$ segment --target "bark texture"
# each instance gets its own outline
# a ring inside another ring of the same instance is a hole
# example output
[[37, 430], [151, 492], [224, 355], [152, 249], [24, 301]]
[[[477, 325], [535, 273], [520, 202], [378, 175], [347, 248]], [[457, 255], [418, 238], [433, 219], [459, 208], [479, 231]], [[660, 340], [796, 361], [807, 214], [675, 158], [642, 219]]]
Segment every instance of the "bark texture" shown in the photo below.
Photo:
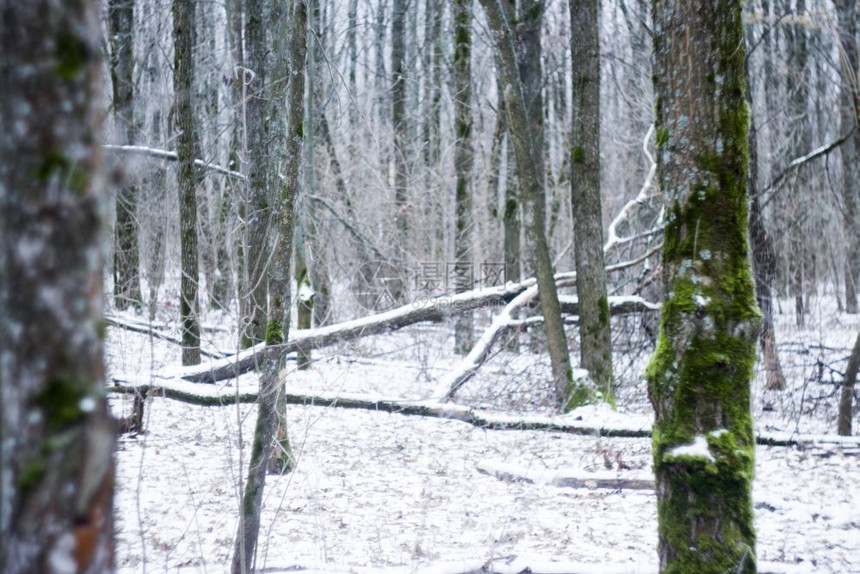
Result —
[[658, 174], [667, 212], [663, 256], [663, 277], [666, 296], [662, 311], [660, 341], [645, 375], [656, 417], [652, 438], [658, 507], [660, 572], [756, 572], [756, 562], [751, 489], [753, 473], [754, 439], [750, 408], [750, 392], [760, 320], [751, 273], [747, 222], [748, 112], [745, 99], [744, 63], [745, 54], [740, 2], [736, 0], [675, 2], [654, 0], [654, 74]]
[[[121, 145], [134, 145], [137, 128], [134, 111], [134, 52], [133, 48], [134, 0], [110, 0], [108, 6], [108, 36], [110, 43], [110, 68], [114, 113]], [[143, 305], [140, 285], [139, 236], [136, 217], [137, 187], [132, 181], [122, 181], [118, 188], [116, 198], [116, 215], [114, 253], [114, 304], [119, 309], [134, 307], [140, 309]], [[123, 174], [125, 180], [129, 174]]]
[[248, 157], [248, 197], [246, 205], [247, 234], [246, 247], [247, 282], [241, 299], [243, 305], [242, 317], [244, 329], [242, 340], [243, 348], [264, 341], [267, 316], [268, 293], [267, 270], [270, 252], [268, 240], [271, 226], [270, 194], [269, 139], [268, 126], [275, 125], [266, 117], [270, 107], [269, 96], [269, 45], [266, 38], [268, 9], [264, 0], [246, 0], [245, 40], [247, 65], [251, 74], [245, 105]]
[[[531, 218], [527, 226], [527, 234], [534, 246], [535, 274], [540, 290], [541, 309], [543, 313], [557, 401], [561, 407], [569, 403], [568, 398], [579, 391], [572, 386], [572, 375], [567, 344], [545, 231], [545, 178], [543, 144], [543, 108], [540, 93], [541, 80], [540, 65], [540, 31], [544, 6], [542, 2], [530, 0], [524, 4], [517, 26], [518, 30], [516, 34], [500, 0], [482, 0], [492, 35], [505, 95], [509, 133], [515, 149], [519, 186], [526, 200]], [[518, 65], [523, 61], [529, 61], [529, 66]], [[520, 51], [515, 51], [515, 40]]]
[[405, 74], [406, 54], [405, 31], [407, 0], [393, 0], [391, 37], [392, 47], [391, 55], [392, 69], [391, 79], [392, 109], [394, 180], [396, 219], [398, 241], [399, 261], [405, 261], [404, 255], [408, 250], [409, 213], [408, 198], [408, 178], [406, 157], [408, 137], [408, 125], [406, 117], [406, 104], [407, 88]]
[[[473, 121], [472, 112], [471, 57], [472, 0], [456, 0], [454, 11], [454, 59], [453, 64], [456, 147], [455, 152], [456, 185], [455, 200], [456, 222], [454, 284], [455, 292], [460, 293], [470, 290], [472, 286], [474, 273], [472, 255], [473, 230], [472, 205], [472, 181], [474, 158], [472, 135]], [[473, 334], [473, 319], [471, 313], [463, 313], [457, 317], [455, 325], [455, 353], [466, 354], [472, 346]]]
[[104, 374], [100, 319], [102, 312], [102, 197], [101, 159], [98, 141], [103, 109], [100, 34], [101, 3], [93, 0], [33, 1], [0, 0], [0, 158], [0, 268], [0, 480], [0, 570], [5, 574], [44, 572], [103, 573], [113, 569], [113, 449], [116, 431], [104, 397]]
[[284, 48], [289, 34], [289, 60], [282, 76], [290, 81], [286, 99], [288, 132], [285, 142], [283, 180], [276, 197], [276, 211], [279, 241], [269, 273], [272, 299], [266, 333], [267, 350], [264, 354], [254, 438], [232, 563], [232, 574], [244, 574], [252, 571], [259, 532], [264, 486], [274, 446], [276, 460], [291, 458], [284, 417], [286, 412], [283, 382], [280, 376], [286, 355], [280, 346], [289, 335], [290, 283], [295, 198], [298, 192], [303, 128], [304, 67], [306, 48], [307, 20], [307, 3], [303, 0], [293, 0], [292, 23], [288, 29], [286, 0], [273, 0], [270, 18], [270, 29], [275, 37], [273, 58], [275, 62], [283, 62], [277, 50]]
[[843, 380], [839, 408], [837, 431], [839, 435], [846, 436], [852, 436], [853, 403], [854, 401], [854, 392], [858, 371], [860, 367], [860, 333], [858, 335], [851, 353]]
[[860, 277], [860, 219], [860, 85], [857, 80], [860, 76], [860, 47], [857, 36], [860, 26], [860, 15], [855, 0], [835, 0], [840, 33], [842, 74], [842, 95], [841, 110], [842, 132], [847, 133], [853, 128], [853, 133], [841, 146], [843, 169], [843, 194], [845, 226], [847, 240], [846, 287], [846, 308], [849, 313], [858, 313], [857, 294], [857, 282]]
[[[575, 265], [577, 277], [577, 292], [580, 303], [580, 366], [588, 370], [592, 381], [596, 383], [604, 400], [614, 403], [610, 318], [607, 300], [602, 221], [600, 155], [600, 75], [599, 0], [581, 0], [570, 3], [571, 25], [571, 51], [573, 74], [571, 153], [571, 181], [573, 216], [575, 239]], [[586, 400], [588, 396], [573, 396], [569, 406], [576, 406]]]
[[180, 314], [183, 342], [182, 365], [195, 365], [200, 363], [200, 339], [198, 285], [199, 279], [198, 262], [197, 209], [196, 196], [200, 175], [194, 161], [199, 155], [193, 97], [194, 60], [192, 52], [195, 40], [195, 0], [173, 0], [174, 38], [174, 82], [176, 123], [179, 131], [177, 141], [181, 261]]

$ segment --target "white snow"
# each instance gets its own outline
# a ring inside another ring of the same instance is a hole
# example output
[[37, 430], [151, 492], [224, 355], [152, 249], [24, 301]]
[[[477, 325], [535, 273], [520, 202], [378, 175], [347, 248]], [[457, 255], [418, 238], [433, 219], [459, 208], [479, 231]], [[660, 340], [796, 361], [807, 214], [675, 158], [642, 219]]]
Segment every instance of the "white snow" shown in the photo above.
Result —
[[[309, 572], [462, 572], [490, 565], [494, 571], [574, 571], [656, 573], [656, 504], [653, 491], [562, 488], [556, 485], [567, 475], [648, 479], [651, 475], [651, 441], [647, 438], [612, 438], [543, 431], [482, 429], [460, 421], [333, 407], [291, 405], [288, 409], [289, 432], [299, 463], [292, 475], [267, 479], [257, 567], [284, 572], [297, 567]], [[231, 404], [237, 393], [255, 393], [258, 382], [254, 372], [213, 386], [178, 380], [179, 351], [172, 343], [111, 327], [107, 337], [108, 376], [224, 398], [225, 407], [200, 407], [158, 397], [147, 400], [146, 434], [121, 437], [117, 457], [117, 558], [122, 574], [146, 572], [219, 573], [228, 571], [238, 512], [237, 486], [246, 473], [256, 411], [254, 404]], [[753, 390], [753, 411], [757, 435], [780, 440], [802, 437], [803, 448], [757, 446], [754, 493], [759, 571], [840, 573], [860, 570], [860, 490], [859, 437], [834, 438], [837, 395], [826, 368], [819, 383], [819, 362], [841, 369], [860, 324], [860, 318], [837, 313], [834, 302], [822, 297], [803, 331], [794, 331], [792, 314], [777, 314], [778, 341], [789, 388], [781, 393], [765, 392], [760, 368]], [[516, 354], [498, 348], [448, 406], [452, 413], [472, 412], [495, 422], [561, 423], [608, 429], [649, 429], [654, 419], [641, 375], [651, 350], [620, 342], [639, 318], [615, 321], [618, 410], [602, 405], [583, 407], [565, 416], [554, 415], [548, 379], [549, 363], [540, 346], [523, 336]], [[367, 337], [315, 352], [313, 368], [298, 372], [291, 362], [286, 377], [290, 392], [328, 397], [392, 399], [421, 404], [457, 364], [449, 326], [421, 324], [390, 334]], [[235, 350], [230, 316], [211, 315], [204, 323], [229, 327], [204, 331], [205, 347], [213, 352]], [[525, 473], [534, 482], [506, 481], [481, 473], [478, 466]], [[676, 452], [712, 456], [702, 435], [688, 445], [678, 445]], [[128, 415], [132, 397], [111, 395], [111, 406], [117, 414]], [[479, 332], [489, 325], [498, 308], [475, 312]], [[163, 312], [158, 321], [175, 337], [179, 324]]]
[[714, 462], [715, 460], [709, 449], [707, 441], [705, 437], [701, 435], [697, 435], [694, 439], [692, 443], [677, 446], [673, 448], [667, 453], [666, 457], [678, 457], [683, 456], [703, 458], [709, 462]]

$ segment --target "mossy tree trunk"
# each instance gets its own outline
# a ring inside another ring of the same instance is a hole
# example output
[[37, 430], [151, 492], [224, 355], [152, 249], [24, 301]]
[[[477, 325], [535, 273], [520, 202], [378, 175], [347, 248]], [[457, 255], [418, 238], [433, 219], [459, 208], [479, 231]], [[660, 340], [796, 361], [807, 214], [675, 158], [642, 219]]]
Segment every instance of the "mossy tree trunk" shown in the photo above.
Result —
[[[275, 198], [275, 211], [279, 240], [274, 252], [269, 274], [272, 299], [266, 331], [266, 344], [271, 347], [265, 353], [257, 403], [258, 411], [248, 476], [245, 486], [232, 564], [232, 574], [245, 574], [252, 571], [259, 532], [261, 509], [267, 471], [289, 472], [293, 466], [292, 454], [286, 432], [286, 400], [282, 373], [286, 356], [278, 346], [288, 339], [290, 323], [290, 271], [293, 243], [295, 201], [300, 184], [301, 148], [303, 138], [304, 82], [307, 27], [307, 3], [303, 0], [293, 0], [289, 27], [287, 0], [271, 0], [269, 27], [273, 36], [273, 62], [286, 64], [273, 75], [289, 82], [286, 92], [286, 136], [283, 142], [283, 176]], [[286, 46], [287, 38], [289, 42], [287, 60], [280, 53]], [[285, 101], [276, 93], [276, 101]]]
[[5, 574], [65, 571], [88, 574], [114, 570], [113, 498], [115, 425], [105, 402], [102, 332], [102, 211], [106, 197], [102, 189], [100, 139], [100, 124], [103, 114], [100, 33], [101, 2], [93, 0], [0, 0], [0, 84], [0, 158], [0, 318], [0, 527], [0, 570]]
[[604, 400], [614, 402], [610, 317], [607, 301], [605, 264], [604, 257], [601, 195], [600, 132], [600, 77], [599, 0], [582, 0], [570, 2], [571, 26], [571, 53], [573, 72], [573, 115], [571, 139], [571, 181], [573, 217], [575, 237], [575, 265], [577, 277], [577, 292], [580, 305], [580, 366], [588, 370], [592, 381], [597, 384]]
[[847, 249], [847, 260], [845, 268], [846, 300], [846, 308], [849, 313], [858, 313], [857, 294], [857, 282], [860, 277], [860, 66], [860, 46], [857, 36], [860, 26], [860, 17], [855, 0], [835, 0], [836, 5], [842, 52], [842, 92], [841, 111], [842, 133], [846, 133], [853, 128], [853, 135], [841, 145], [843, 169], [843, 179], [844, 225], [848, 242]]
[[[489, 23], [505, 94], [509, 133], [515, 150], [519, 186], [526, 200], [531, 217], [527, 227], [527, 234], [534, 247], [536, 276], [540, 292], [540, 304], [544, 318], [556, 397], [560, 407], [568, 404], [572, 396], [579, 394], [579, 389], [572, 388], [572, 376], [566, 336], [564, 331], [553, 268], [545, 233], [545, 178], [543, 142], [543, 108], [541, 95], [540, 36], [544, 2], [531, 0], [523, 4], [520, 18], [513, 24], [499, 0], [481, 0]], [[519, 52], [515, 50], [515, 39]]]
[[859, 367], [860, 369], [860, 334], [858, 334], [848, 362], [842, 385], [839, 408], [837, 430], [838, 434], [844, 436], [852, 436], [852, 428], [854, 393]]
[[660, 339], [646, 374], [656, 418], [653, 433], [654, 466], [658, 506], [660, 572], [756, 572], [756, 562], [751, 489], [754, 464], [754, 441], [750, 407], [750, 391], [760, 319], [751, 275], [748, 232], [747, 153], [748, 123], [744, 74], [745, 54], [740, 2], [736, 0], [673, 2], [654, 0], [654, 73], [658, 175], [667, 211], [663, 256], [663, 277], [666, 297], [662, 310]]
[[181, 261], [180, 316], [182, 328], [182, 365], [195, 365], [200, 363], [200, 339], [198, 285], [199, 281], [198, 261], [197, 210], [197, 189], [201, 174], [194, 164], [195, 158], [199, 157], [193, 97], [194, 63], [192, 51], [195, 41], [195, 0], [174, 0], [173, 4], [175, 117], [178, 130], [177, 143]]
[[[110, 69], [114, 114], [122, 145], [134, 145], [137, 129], [134, 110], [134, 86], [133, 71], [134, 67], [133, 32], [135, 0], [110, 0], [108, 6], [108, 35], [110, 46]], [[124, 174], [125, 180], [118, 187], [116, 198], [116, 214], [114, 252], [114, 278], [113, 295], [116, 308], [125, 309], [132, 307], [139, 310], [142, 306], [140, 279], [139, 237], [136, 209], [137, 205], [137, 186], [130, 179], [132, 174]]]
[[246, 0], [245, 25], [245, 56], [250, 75], [245, 102], [248, 172], [248, 193], [245, 211], [247, 230], [245, 261], [247, 268], [247, 282], [240, 299], [243, 307], [241, 314], [243, 330], [241, 343], [243, 347], [249, 347], [265, 340], [268, 299], [267, 269], [270, 262], [269, 236], [271, 231], [270, 186], [270, 136], [268, 126], [273, 125], [267, 116], [271, 110], [278, 111], [270, 99], [269, 60], [271, 56], [266, 36], [268, 27], [268, 8], [265, 0]]
[[[456, 142], [454, 159], [456, 175], [455, 209], [456, 219], [454, 287], [458, 294], [472, 289], [474, 275], [472, 245], [473, 241], [472, 184], [474, 157], [472, 137], [473, 122], [472, 113], [471, 51], [472, 0], [456, 0], [454, 7], [454, 47], [453, 74]], [[455, 325], [455, 353], [467, 354], [473, 343], [473, 316], [469, 312], [458, 315]]]

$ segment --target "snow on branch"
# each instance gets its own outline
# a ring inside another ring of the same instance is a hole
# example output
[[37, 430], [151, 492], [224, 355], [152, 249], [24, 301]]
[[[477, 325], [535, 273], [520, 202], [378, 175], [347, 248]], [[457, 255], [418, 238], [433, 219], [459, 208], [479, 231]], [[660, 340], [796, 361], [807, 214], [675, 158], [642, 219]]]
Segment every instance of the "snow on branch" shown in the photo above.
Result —
[[[856, 126], [836, 140], [830, 143], [819, 147], [805, 155], [792, 160], [784, 170], [776, 176], [764, 190], [759, 193], [763, 196], [774, 191], [783, 179], [803, 165], [817, 158], [828, 154], [839, 147], [849, 139], [857, 128]], [[774, 196], [773, 195], [762, 205], [762, 209], [767, 205]]]
[[[141, 155], [158, 159], [173, 161], [178, 161], [178, 156], [175, 152], [142, 146], [130, 145], [122, 145], [104, 144], [102, 147], [107, 150], [122, 153], [127, 153]], [[240, 173], [218, 165], [207, 162], [201, 159], [194, 159], [195, 166], [241, 180], [247, 180], [246, 176]]]
[[607, 234], [608, 238], [604, 246], [604, 252], [607, 253], [622, 244], [627, 243], [637, 238], [646, 236], [662, 230], [662, 225], [659, 229], [650, 230], [638, 236], [621, 238], [618, 235], [617, 229], [620, 224], [629, 218], [633, 211], [646, 204], [647, 199], [649, 198], [648, 193], [652, 185], [656, 172], [657, 165], [655, 160], [648, 149], [648, 144], [654, 132], [654, 123], [649, 128], [643, 140], [642, 146], [643, 152], [648, 160], [650, 166], [649, 171], [637, 196], [622, 207], [620, 211], [610, 224], [607, 230]]

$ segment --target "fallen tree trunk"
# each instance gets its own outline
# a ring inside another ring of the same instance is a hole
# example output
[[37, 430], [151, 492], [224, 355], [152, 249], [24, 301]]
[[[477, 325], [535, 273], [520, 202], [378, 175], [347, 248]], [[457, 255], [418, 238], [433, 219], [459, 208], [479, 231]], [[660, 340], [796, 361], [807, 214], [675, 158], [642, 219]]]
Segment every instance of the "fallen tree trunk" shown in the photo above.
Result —
[[[485, 410], [476, 410], [465, 406], [435, 401], [418, 401], [380, 397], [358, 394], [299, 392], [286, 393], [287, 404], [369, 410], [397, 414], [456, 420], [488, 430], [534, 430], [605, 437], [647, 438], [651, 436], [650, 426], [628, 426], [578, 420], [578, 415], [515, 415]], [[257, 384], [240, 384], [234, 387], [219, 385], [201, 385], [181, 380], [166, 380], [158, 383], [134, 381], [130, 377], [117, 376], [109, 377], [113, 385], [107, 387], [108, 392], [127, 394], [139, 392], [151, 397], [158, 396], [201, 406], [229, 406], [238, 403], [254, 403], [257, 399]], [[776, 432], [763, 432], [756, 435], [756, 443], [764, 446], [831, 446], [853, 448], [860, 446], [860, 436], [842, 437], [835, 435], [804, 435]]]
[[[138, 322], [123, 319], [116, 317], [105, 316], [104, 320], [107, 325], [129, 331], [142, 334], [180, 346], [183, 344], [181, 340], [161, 332], [153, 326]], [[223, 353], [215, 353], [200, 349], [201, 355], [214, 359], [221, 359], [230, 355]]]
[[[458, 313], [493, 306], [507, 304], [536, 284], [533, 278], [517, 284], [509, 284], [501, 289], [479, 289], [452, 296], [435, 297], [422, 301], [416, 301], [383, 313], [312, 330], [296, 330], [291, 332], [289, 341], [278, 347], [283, 352], [307, 351], [360, 337], [392, 331], [421, 322], [438, 322]], [[211, 383], [236, 377], [254, 369], [261, 363], [260, 353], [265, 349], [265, 345], [260, 344], [234, 355], [197, 366], [175, 369], [168, 372], [166, 378], [178, 377], [190, 381]], [[611, 314], [618, 315], [658, 310], [659, 306], [637, 297], [609, 297]], [[562, 297], [563, 312], [575, 315], [578, 311], [578, 303], [575, 297]]]
[[522, 482], [572, 488], [644, 490], [653, 491], [654, 487], [654, 478], [619, 477], [611, 473], [579, 473], [559, 471], [544, 471], [521, 468], [510, 464], [487, 461], [480, 461], [476, 464], [476, 468], [480, 473], [492, 476], [506, 482]]

